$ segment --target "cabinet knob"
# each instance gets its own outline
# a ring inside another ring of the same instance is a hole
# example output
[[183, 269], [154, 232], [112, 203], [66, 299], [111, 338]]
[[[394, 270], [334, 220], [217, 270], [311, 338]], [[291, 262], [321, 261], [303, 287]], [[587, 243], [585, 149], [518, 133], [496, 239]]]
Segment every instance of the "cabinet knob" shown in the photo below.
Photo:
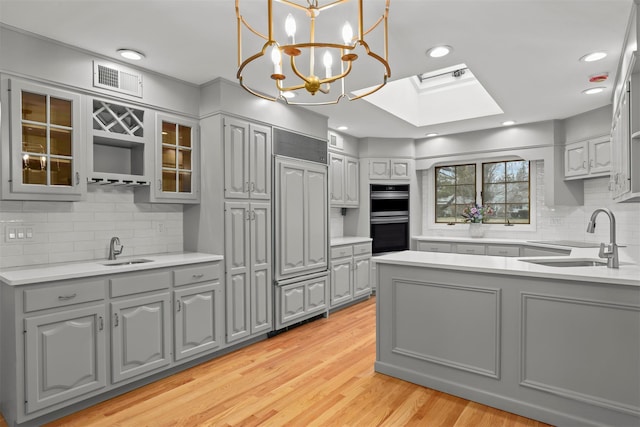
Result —
[[114, 327], [118, 327], [119, 325], [119, 318], [117, 313], [114, 313]]
[[177, 312], [180, 312], [181, 310], [181, 300], [178, 300], [176, 301], [177, 305]]
[[99, 316], [99, 329], [101, 332], [104, 328], [104, 320], [102, 316]]

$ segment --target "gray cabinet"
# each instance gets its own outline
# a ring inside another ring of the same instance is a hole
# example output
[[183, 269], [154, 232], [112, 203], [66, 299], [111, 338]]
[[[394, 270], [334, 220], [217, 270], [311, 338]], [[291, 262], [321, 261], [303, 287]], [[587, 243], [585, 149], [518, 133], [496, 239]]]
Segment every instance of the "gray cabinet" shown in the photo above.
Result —
[[271, 214], [269, 202], [225, 202], [225, 230], [226, 300], [226, 328], [227, 342], [233, 342], [255, 334], [269, 332], [272, 328], [271, 253]]
[[609, 136], [605, 136], [566, 145], [564, 154], [565, 158], [565, 178], [588, 178], [608, 175], [611, 168], [611, 146]]
[[335, 153], [329, 153], [329, 172], [330, 202], [332, 207], [359, 207], [359, 163], [357, 158]]
[[219, 314], [222, 309], [220, 282], [216, 282], [188, 287], [174, 291], [174, 360], [180, 360], [221, 347], [221, 333], [222, 329]]
[[550, 256], [556, 256], [569, 255], [572, 251], [569, 249], [541, 247], [535, 246], [531, 246], [525, 243], [506, 243], [502, 244], [498, 243], [470, 243], [464, 240], [458, 241], [442, 241], [418, 240], [417, 245], [417, 251], [468, 254], [479, 255], [511, 257]]
[[269, 200], [271, 191], [271, 128], [232, 118], [224, 118], [224, 198], [257, 199]]
[[24, 320], [25, 329], [25, 412], [31, 413], [105, 387], [107, 367], [106, 358], [105, 306], [102, 304], [79, 308], [66, 309], [49, 314], [29, 317]]
[[161, 368], [170, 364], [171, 341], [169, 303], [170, 298], [168, 291], [156, 294], [143, 296], [135, 298], [129, 298], [111, 303], [112, 340], [111, 344], [112, 380], [115, 383]]
[[3, 114], [2, 125], [10, 128], [10, 132], [3, 133], [2, 160], [2, 172], [3, 190], [2, 195], [3, 199], [76, 201], [81, 199], [86, 190], [86, 180], [83, 167], [84, 163], [82, 153], [81, 96], [75, 93], [18, 79], [3, 80], [2, 102], [9, 107], [10, 114]]
[[276, 329], [280, 329], [310, 317], [316, 314], [321, 314], [327, 311], [329, 306], [328, 299], [328, 278], [326, 273], [313, 278], [287, 285], [277, 286], [275, 288], [276, 299], [275, 303], [276, 317]]
[[409, 180], [411, 172], [411, 160], [407, 159], [371, 159], [369, 165], [369, 178], [372, 180]]
[[370, 295], [372, 289], [371, 280], [371, 243], [359, 243], [337, 246], [333, 246], [331, 250], [331, 273], [330, 296], [330, 304], [331, 308], [338, 307], [358, 298]]
[[327, 197], [327, 169], [324, 165], [307, 162], [286, 160], [279, 158], [276, 160], [278, 193], [280, 194], [276, 208], [277, 216], [275, 222], [275, 229], [279, 239], [275, 249], [279, 252], [276, 275], [278, 279], [294, 276], [301, 273], [309, 273], [325, 270], [328, 265], [328, 220]]

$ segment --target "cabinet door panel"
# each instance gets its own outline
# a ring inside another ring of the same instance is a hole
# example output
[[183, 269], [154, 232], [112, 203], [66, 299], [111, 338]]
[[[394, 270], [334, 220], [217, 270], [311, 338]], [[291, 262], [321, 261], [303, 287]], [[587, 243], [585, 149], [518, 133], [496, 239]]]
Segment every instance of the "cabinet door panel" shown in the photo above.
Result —
[[214, 349], [220, 346], [219, 336], [220, 332], [216, 314], [221, 308], [221, 304], [218, 300], [218, 290], [221, 284], [217, 283], [182, 289], [174, 292], [175, 298], [175, 325], [174, 332], [175, 359], [178, 360]]
[[271, 220], [270, 203], [251, 203], [251, 252], [252, 274], [251, 303], [251, 311], [252, 315], [251, 332], [254, 333], [271, 330], [272, 322], [272, 303], [271, 280]]
[[306, 294], [306, 311], [309, 312], [320, 311], [327, 308], [327, 277], [326, 275], [308, 284], [305, 288]]
[[568, 145], [565, 149], [565, 177], [584, 175], [588, 172], [587, 157], [587, 153], [588, 147], [586, 143], [581, 143]]
[[306, 265], [310, 268], [324, 269], [328, 264], [327, 256], [328, 250], [328, 240], [327, 193], [327, 173], [325, 168], [311, 168], [310, 166], [306, 176], [306, 190], [305, 199], [306, 199], [305, 218], [306, 222], [305, 227], [305, 233], [307, 244], [306, 252], [307, 254]]
[[157, 369], [170, 363], [170, 316], [168, 312], [169, 302], [169, 292], [154, 295], [114, 302], [111, 303], [112, 317], [112, 379], [114, 383]]
[[248, 271], [239, 273], [228, 275], [226, 286], [226, 330], [227, 342], [232, 342], [247, 336], [250, 334], [250, 288], [249, 286], [250, 280]]
[[590, 141], [589, 146], [589, 158], [590, 156], [589, 164], [589, 173], [592, 174], [609, 172], [611, 168], [611, 147], [609, 138], [605, 138], [607, 139]]
[[285, 323], [299, 317], [304, 314], [304, 285], [295, 287], [282, 289], [281, 294], [282, 299], [281, 303], [282, 307], [282, 316], [281, 323]]
[[227, 198], [249, 198], [249, 154], [248, 149], [249, 127], [247, 123], [242, 121], [226, 118], [225, 117], [224, 122], [224, 196]]
[[346, 260], [337, 262], [332, 262], [331, 275], [331, 305], [332, 307], [338, 304], [348, 301], [352, 299], [352, 292], [351, 285], [352, 281], [351, 276], [352, 262], [351, 258]]
[[409, 161], [405, 160], [390, 160], [390, 179], [409, 179], [410, 172], [410, 168]]
[[348, 206], [352, 206], [357, 207], [359, 204], [359, 164], [357, 159], [346, 158], [345, 167], [345, 204]]
[[304, 216], [305, 208], [305, 169], [297, 165], [281, 162], [278, 169], [279, 187], [280, 194], [278, 210], [279, 214], [277, 218], [280, 241], [278, 246], [279, 256], [278, 274], [282, 276], [294, 274], [305, 269], [305, 220]]
[[359, 296], [368, 294], [371, 290], [370, 277], [370, 269], [371, 265], [370, 258], [366, 257], [367, 258], [354, 258], [354, 281], [353, 279], [354, 285], [354, 298]]
[[330, 153], [329, 167], [330, 191], [330, 201], [332, 205], [341, 206], [345, 201], [344, 186], [345, 178], [344, 174], [345, 168], [345, 158], [340, 155]]
[[389, 160], [370, 160], [369, 171], [369, 177], [372, 179], [388, 179], [390, 176], [390, 164]]
[[83, 395], [106, 386], [106, 337], [104, 329], [105, 307], [100, 305], [29, 318], [25, 319], [25, 366], [26, 412], [30, 413], [64, 401], [74, 397]]
[[249, 126], [250, 134], [250, 140], [249, 147], [250, 157], [249, 161], [250, 189], [250, 197], [254, 199], [269, 199], [271, 190], [271, 129], [267, 127], [252, 124]]

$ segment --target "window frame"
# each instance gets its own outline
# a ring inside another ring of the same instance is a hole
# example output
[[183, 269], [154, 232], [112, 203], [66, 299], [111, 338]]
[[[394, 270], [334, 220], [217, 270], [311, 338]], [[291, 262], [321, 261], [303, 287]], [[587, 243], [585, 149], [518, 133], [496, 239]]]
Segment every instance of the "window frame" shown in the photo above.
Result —
[[[478, 174], [478, 165], [476, 161], [472, 163], [466, 163], [451, 165], [443, 165], [434, 167], [434, 183], [433, 187], [434, 191], [433, 198], [434, 204], [434, 208], [437, 210], [438, 204], [438, 193], [437, 189], [438, 173], [438, 169], [447, 168], [455, 168], [465, 166], [474, 166], [474, 179], [473, 183], [474, 189], [474, 200], [478, 200], [478, 186], [477, 188], [478, 180], [477, 182]], [[437, 224], [451, 224], [464, 223], [464, 220], [459, 221], [457, 217], [454, 217], [455, 221], [438, 221], [437, 211], [434, 210], [434, 222]], [[458, 191], [454, 191], [454, 201], [453, 205], [456, 206], [455, 199], [455, 195]], [[457, 188], [457, 183], [452, 186]], [[469, 185], [468, 183], [463, 185]]]
[[[481, 177], [480, 198], [481, 204], [484, 204], [485, 177], [484, 166], [490, 164], [505, 164], [505, 180], [501, 182], [494, 182], [489, 184], [504, 184], [505, 186], [509, 183], [523, 183], [526, 181], [507, 181], [506, 177], [507, 163], [520, 162], [528, 162], [528, 177], [527, 184], [528, 198], [527, 202], [529, 214], [528, 213], [527, 222], [517, 222], [511, 223], [506, 215], [506, 206], [515, 203], [510, 203], [507, 198], [507, 192], [505, 188], [505, 212], [504, 222], [490, 222], [486, 223], [483, 221], [484, 224], [492, 224], [503, 225], [512, 224], [527, 225], [531, 224], [532, 209], [531, 208], [531, 175], [532, 161], [519, 159], [520, 160], [502, 160], [482, 162], [481, 165]], [[495, 208], [490, 202], [489, 205]]]
[[[422, 232], [442, 236], [449, 232], [457, 233], [467, 228], [469, 223], [454, 223], [436, 222], [436, 207], [432, 204], [435, 199], [436, 185], [436, 178], [435, 171], [436, 167], [476, 164], [477, 182], [483, 178], [477, 175], [481, 173], [483, 163], [517, 160], [529, 161], [530, 203], [529, 224], [510, 224], [507, 228], [507, 224], [497, 223], [485, 223], [484, 227], [490, 232], [502, 233], [506, 231], [510, 234], [514, 232], [537, 232], [538, 225], [537, 210], [545, 207], [538, 206], [538, 192], [543, 190], [539, 181], [538, 172], [543, 166], [539, 160], [529, 159], [513, 156], [479, 156], [478, 160], [460, 159], [449, 159], [448, 161], [435, 163], [422, 172], [421, 181], [422, 189]], [[476, 195], [476, 203], [480, 203], [479, 191]]]

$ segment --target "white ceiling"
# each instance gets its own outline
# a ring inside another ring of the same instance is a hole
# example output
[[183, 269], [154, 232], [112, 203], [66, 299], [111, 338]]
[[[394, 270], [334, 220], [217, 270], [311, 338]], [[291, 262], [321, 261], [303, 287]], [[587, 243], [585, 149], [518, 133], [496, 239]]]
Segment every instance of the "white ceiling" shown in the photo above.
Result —
[[[346, 133], [359, 137], [421, 138], [432, 131], [444, 134], [496, 127], [508, 119], [523, 123], [565, 118], [610, 104], [620, 55], [633, 0], [391, 0], [389, 19], [389, 57], [393, 80], [463, 63], [467, 64], [505, 114], [421, 127], [416, 127], [366, 102], [342, 102], [335, 106], [310, 107], [329, 117], [329, 127], [348, 126]], [[145, 52], [146, 58], [135, 65], [196, 84], [202, 84], [220, 76], [234, 81], [237, 61], [235, 3], [231, 0], [0, 0], [0, 23], [12, 26], [116, 59], [115, 49], [129, 47]], [[589, 75], [609, 72], [605, 93], [587, 96], [580, 92], [594, 84], [588, 82]], [[455, 49], [448, 57], [433, 59], [424, 54], [427, 48], [443, 44], [451, 46]], [[577, 61], [583, 55], [596, 50], [608, 52], [607, 58], [594, 64]], [[261, 7], [265, 0], [242, 0], [242, 8]], [[372, 76], [363, 78], [363, 88], [376, 82]]]

